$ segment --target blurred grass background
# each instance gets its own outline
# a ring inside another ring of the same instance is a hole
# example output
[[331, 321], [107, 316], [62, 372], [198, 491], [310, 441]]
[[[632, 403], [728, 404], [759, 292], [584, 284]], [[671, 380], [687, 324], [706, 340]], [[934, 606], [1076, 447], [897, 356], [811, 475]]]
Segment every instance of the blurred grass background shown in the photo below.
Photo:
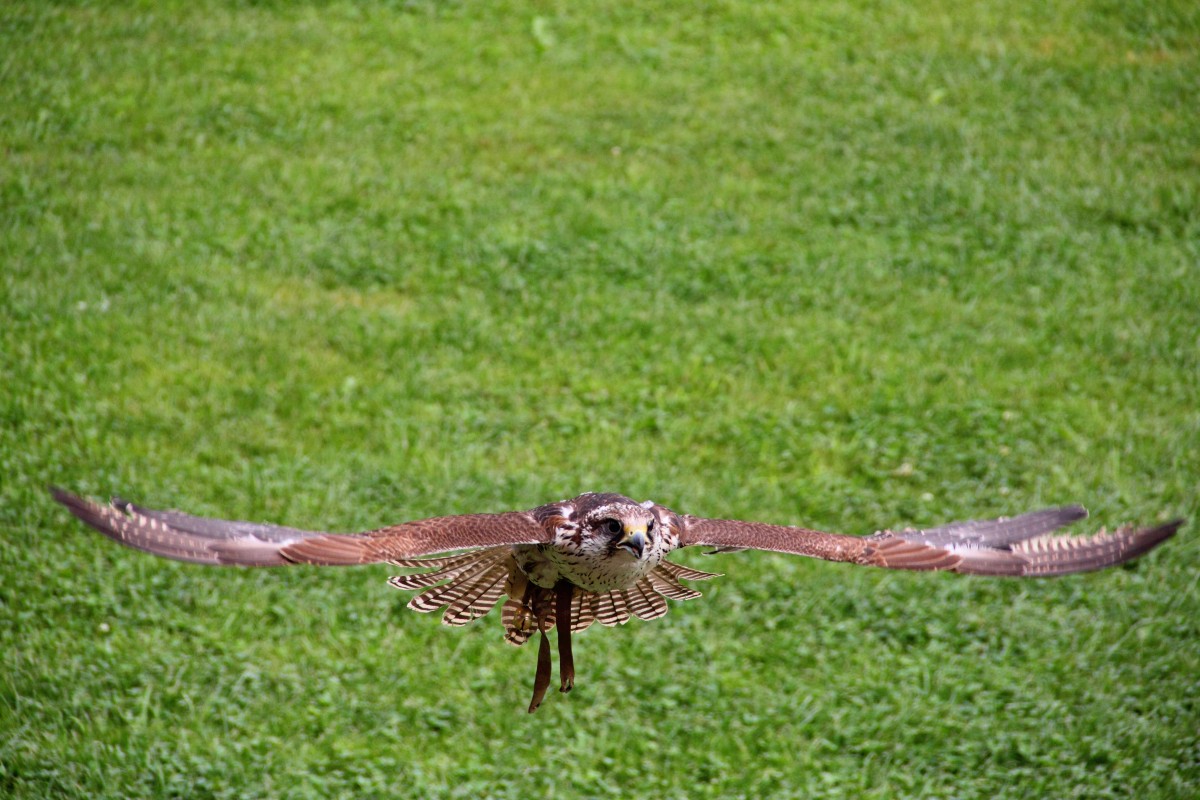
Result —
[[444, 513], [526, 508], [586, 490], [618, 491], [700, 515], [740, 517], [860, 533], [1083, 501], [1097, 525], [1200, 516], [1200, 14], [1192, 2], [481, 3], [4, 3], [0, 19], [0, 796], [35, 797], [1194, 797], [1200, 792], [1200, 613], [1195, 526], [1133, 568], [1039, 583], [888, 573], [752, 553], [679, 559], [728, 574], [657, 622], [587, 631], [577, 640], [578, 689], [525, 716], [534, 652], [504, 646], [495, 615], [460, 631], [411, 613], [384, 581], [389, 569], [220, 571], [150, 559], [89, 534], [48, 499], [45, 483], [221, 516], [346, 531]]

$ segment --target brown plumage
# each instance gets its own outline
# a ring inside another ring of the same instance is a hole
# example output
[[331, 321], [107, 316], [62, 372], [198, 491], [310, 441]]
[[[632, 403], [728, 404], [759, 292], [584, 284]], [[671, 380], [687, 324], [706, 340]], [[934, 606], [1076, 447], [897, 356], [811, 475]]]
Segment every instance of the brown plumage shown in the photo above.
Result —
[[547, 632], [556, 629], [561, 692], [573, 688], [574, 670], [571, 636], [597, 621], [606, 626], [623, 624], [633, 617], [649, 621], [668, 613], [667, 599], [688, 601], [701, 593], [681, 582], [704, 580], [718, 576], [670, 562], [664, 556], [680, 547], [705, 546], [716, 552], [757, 549], [890, 569], [937, 570], [992, 576], [1054, 576], [1105, 568], [1137, 558], [1171, 537], [1183, 523], [1180, 519], [1149, 528], [1126, 527], [1082, 537], [1055, 535], [1055, 531], [1088, 515], [1079, 505], [1047, 509], [1011, 518], [957, 522], [923, 530], [882, 531], [863, 538], [770, 524], [679, 515], [662, 506], [613, 494], [588, 494], [525, 511], [447, 516], [408, 522], [358, 534], [333, 534], [280, 526], [197, 517], [180, 512], [147, 509], [116, 498], [106, 505], [55, 488], [52, 495], [79, 519], [122, 544], [168, 558], [195, 563], [244, 566], [349, 565], [383, 562], [418, 572], [388, 579], [398, 589], [419, 590], [408, 607], [425, 613], [443, 610], [443, 623], [460, 626], [487, 614], [504, 597], [500, 618], [507, 641], [518, 646], [539, 634], [538, 662], [530, 713], [539, 706], [550, 683], [551, 659]]

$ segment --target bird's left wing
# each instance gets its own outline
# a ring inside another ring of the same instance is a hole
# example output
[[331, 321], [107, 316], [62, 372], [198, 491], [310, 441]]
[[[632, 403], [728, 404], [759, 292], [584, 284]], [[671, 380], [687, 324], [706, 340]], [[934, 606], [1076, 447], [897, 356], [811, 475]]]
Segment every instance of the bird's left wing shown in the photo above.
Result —
[[762, 523], [683, 516], [678, 546], [713, 546], [719, 550], [748, 548], [803, 555], [828, 560], [897, 569], [918, 570], [946, 570], [970, 574], [1021, 576], [1051, 576], [1102, 569], [1136, 558], [1170, 538], [1182, 524], [1182, 519], [1147, 528], [1122, 527], [1112, 532], [1076, 537], [1051, 534], [1061, 527], [1086, 517], [1088, 512], [1078, 505], [1037, 511], [1010, 518], [956, 522], [925, 530], [882, 531], [870, 536], [858, 537]]
[[215, 565], [278, 566], [293, 564], [350, 565], [406, 559], [447, 551], [504, 545], [545, 543], [552, 535], [527, 512], [446, 516], [410, 522], [358, 534], [333, 534], [265, 524], [198, 517], [177, 511], [151, 510], [117, 498], [106, 504], [87, 499], [61, 489], [51, 487], [54, 498], [85, 523], [124, 545], [171, 559]]

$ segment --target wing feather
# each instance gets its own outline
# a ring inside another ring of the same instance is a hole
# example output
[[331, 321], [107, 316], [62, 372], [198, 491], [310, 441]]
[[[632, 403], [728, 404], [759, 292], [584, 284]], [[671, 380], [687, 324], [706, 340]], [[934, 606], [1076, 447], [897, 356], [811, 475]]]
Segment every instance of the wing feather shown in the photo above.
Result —
[[171, 559], [213, 565], [278, 566], [293, 564], [352, 565], [388, 561], [402, 561], [425, 555], [461, 549], [549, 542], [552, 535], [527, 512], [455, 515], [408, 522], [358, 534], [337, 534], [246, 522], [198, 517], [181, 512], [147, 509], [117, 498], [106, 505], [54, 487], [50, 488], [54, 498], [85, 523], [124, 545]]
[[429, 587], [442, 582], [452, 580], [472, 567], [479, 557], [479, 551], [471, 551], [451, 559], [413, 559], [387, 562], [410, 568], [414, 565], [422, 565], [432, 562], [443, 562], [444, 566], [429, 572], [389, 577], [389, 584], [398, 589], [413, 589]]
[[1101, 532], [1086, 537], [1043, 536], [1022, 541], [1013, 547], [1014, 553], [1024, 560], [1026, 565], [1023, 574], [1030, 575], [1049, 576], [1101, 569], [1139, 557], [1173, 536], [1182, 524], [1182, 520], [1175, 520], [1149, 529], [1138, 529], [1132, 526], [1124, 526], [1111, 533]]
[[444, 556], [403, 559], [394, 559], [387, 562], [392, 565], [404, 568], [417, 569], [427, 569], [451, 567], [470, 559], [472, 553], [468, 552]]
[[706, 572], [672, 562], [663, 560], [659, 565], [657, 571], [665, 573], [675, 579], [680, 580], [706, 580], [718, 577], [722, 577], [722, 573], [712, 573]]
[[[507, 555], [498, 548], [478, 554], [478, 558], [464, 569], [450, 582], [429, 588], [413, 597], [407, 605], [413, 610], [427, 613], [455, 603], [468, 594], [480, 578], [490, 571], [503, 558]], [[394, 587], [396, 584], [389, 580]]]
[[650, 573], [648, 577], [654, 590], [660, 594], [671, 599], [682, 600], [694, 599], [702, 596], [700, 592], [682, 584], [668, 571], [663, 569], [661, 564]]
[[1052, 532], [1071, 523], [1084, 519], [1088, 516], [1087, 510], [1078, 504], [1030, 512], [1016, 517], [1001, 517], [994, 519], [960, 521], [920, 531], [905, 531], [899, 534], [905, 538], [916, 538], [927, 544], [940, 546], [953, 545], [957, 546], [980, 545], [990, 547], [1009, 545], [1043, 534]]
[[477, 577], [458, 599], [448, 605], [443, 618], [443, 623], [454, 626], [460, 626], [489, 613], [498, 601], [503, 592], [508, 575], [507, 565], [495, 563], [491, 568]]
[[1051, 534], [1059, 528], [1087, 516], [1081, 506], [1066, 506], [1027, 513], [1016, 517], [956, 522], [925, 530], [881, 531], [871, 536], [860, 537], [761, 523], [685, 516], [679, 546], [710, 546], [718, 548], [749, 548], [809, 556], [827, 560], [905, 570], [947, 570], [967, 574], [1010, 576], [1049, 576], [1096, 570], [1120, 564], [1142, 555], [1173, 536], [1182, 524], [1182, 519], [1147, 528], [1123, 527], [1114, 532], [1078, 537]]

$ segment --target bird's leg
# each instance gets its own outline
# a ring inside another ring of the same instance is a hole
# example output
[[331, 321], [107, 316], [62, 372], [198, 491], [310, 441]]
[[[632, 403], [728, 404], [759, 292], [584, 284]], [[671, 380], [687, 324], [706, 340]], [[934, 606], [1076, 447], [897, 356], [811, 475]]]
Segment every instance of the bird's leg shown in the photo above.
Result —
[[542, 703], [550, 682], [551, 663], [549, 642], [545, 632], [541, 630], [533, 694], [527, 713], [534, 713]]
[[573, 688], [574, 676], [574, 671], [571, 641], [571, 629], [572, 625], [571, 610], [574, 586], [568, 580], [559, 580], [555, 588], [556, 598], [556, 617], [557, 639], [559, 658], [560, 692], [568, 692]]

